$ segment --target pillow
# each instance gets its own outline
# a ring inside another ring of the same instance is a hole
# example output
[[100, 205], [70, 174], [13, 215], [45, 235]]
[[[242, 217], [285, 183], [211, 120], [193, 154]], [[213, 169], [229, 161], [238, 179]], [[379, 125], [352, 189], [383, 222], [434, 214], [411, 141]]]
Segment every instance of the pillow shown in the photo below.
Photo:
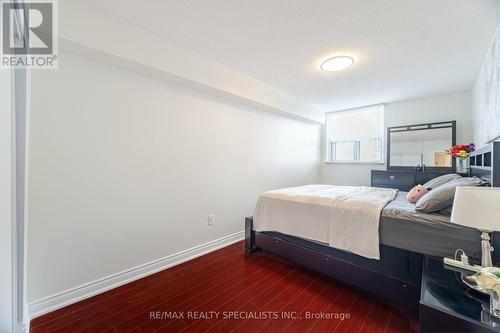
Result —
[[439, 213], [449, 216], [451, 216], [452, 212], [452, 210], [453, 206], [449, 206], [451, 207], [448, 207], [440, 211]]
[[446, 174], [432, 179], [424, 184], [422, 185], [426, 188], [429, 188], [434, 189], [453, 180], [462, 179], [463, 177], [457, 174]]
[[452, 206], [455, 194], [455, 190], [457, 186], [477, 186], [482, 184], [482, 182], [479, 178], [475, 177], [469, 178], [462, 178], [453, 180], [452, 180], [434, 189], [426, 194], [421, 198], [417, 201], [415, 209], [420, 212], [429, 213], [440, 211]]

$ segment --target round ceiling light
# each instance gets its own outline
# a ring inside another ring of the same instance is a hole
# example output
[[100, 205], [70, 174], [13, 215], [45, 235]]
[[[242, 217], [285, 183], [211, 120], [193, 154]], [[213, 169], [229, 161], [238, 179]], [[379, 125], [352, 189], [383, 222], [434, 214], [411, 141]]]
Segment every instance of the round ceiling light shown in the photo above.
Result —
[[328, 59], [322, 63], [320, 67], [323, 71], [327, 71], [327, 72], [344, 70], [354, 64], [354, 60], [352, 57], [348, 56], [338, 56]]

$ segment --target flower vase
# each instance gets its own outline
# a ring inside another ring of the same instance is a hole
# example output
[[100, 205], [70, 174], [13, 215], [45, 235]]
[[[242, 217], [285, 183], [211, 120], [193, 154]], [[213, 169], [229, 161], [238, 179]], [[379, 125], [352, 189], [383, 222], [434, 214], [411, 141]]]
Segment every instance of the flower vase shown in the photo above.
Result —
[[469, 158], [456, 158], [456, 171], [457, 173], [468, 174], [469, 170]]

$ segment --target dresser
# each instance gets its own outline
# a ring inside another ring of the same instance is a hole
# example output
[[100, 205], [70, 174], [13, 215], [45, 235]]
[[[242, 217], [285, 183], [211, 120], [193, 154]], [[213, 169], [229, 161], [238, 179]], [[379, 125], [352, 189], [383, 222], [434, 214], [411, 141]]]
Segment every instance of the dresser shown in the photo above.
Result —
[[411, 170], [371, 170], [371, 187], [393, 188], [398, 189], [401, 191], [408, 191], [417, 184], [423, 184], [432, 179], [450, 172], [429, 171], [420, 172]]

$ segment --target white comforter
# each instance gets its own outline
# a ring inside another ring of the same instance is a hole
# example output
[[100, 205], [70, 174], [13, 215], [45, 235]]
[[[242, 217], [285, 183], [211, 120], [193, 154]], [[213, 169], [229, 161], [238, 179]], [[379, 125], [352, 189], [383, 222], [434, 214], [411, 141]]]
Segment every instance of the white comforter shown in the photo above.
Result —
[[254, 231], [275, 231], [320, 242], [326, 243], [333, 247], [351, 252], [368, 258], [379, 259], [379, 222], [382, 209], [397, 196], [397, 190], [357, 186], [308, 185], [304, 186], [276, 190], [263, 193], [258, 200], [254, 215]]

